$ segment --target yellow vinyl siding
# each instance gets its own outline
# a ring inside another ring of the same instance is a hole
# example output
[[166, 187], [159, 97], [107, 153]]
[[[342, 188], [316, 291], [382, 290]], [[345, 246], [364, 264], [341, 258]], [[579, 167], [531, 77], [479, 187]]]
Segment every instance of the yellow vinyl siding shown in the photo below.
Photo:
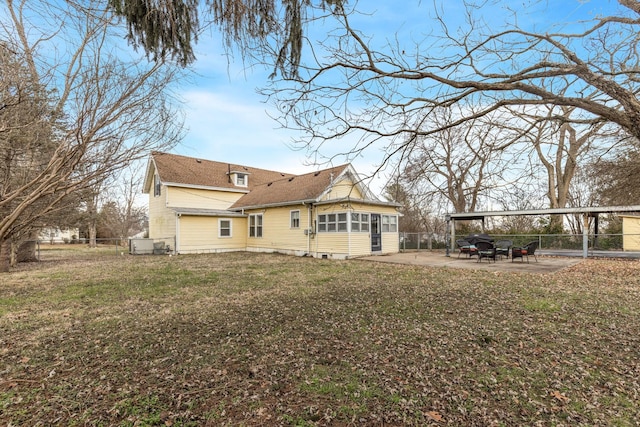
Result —
[[398, 215], [396, 208], [392, 206], [371, 205], [355, 202], [351, 202], [350, 207], [352, 208], [352, 212], [373, 213], [384, 215]]
[[349, 235], [345, 232], [325, 232], [321, 233], [317, 233], [315, 237], [315, 250], [319, 256], [323, 254], [327, 254], [340, 257], [345, 257], [349, 256]]
[[362, 199], [362, 195], [358, 188], [353, 183], [350, 179], [342, 179], [341, 181], [334, 183], [329, 193], [325, 195], [322, 200], [325, 201], [330, 200], [347, 198], [348, 197], [352, 199]]
[[636, 251], [640, 250], [640, 217], [634, 216], [622, 216], [623, 248], [624, 251]]
[[175, 187], [169, 187], [166, 191], [168, 194], [168, 207], [190, 208], [209, 209], [224, 210], [228, 208], [240, 198], [245, 193], [228, 192], [209, 190]]
[[[396, 231], [392, 232], [388, 232], [382, 231], [381, 235], [382, 237], [382, 254], [396, 253], [399, 252], [399, 217], [396, 221]], [[380, 215], [398, 216], [397, 210], [393, 207], [377, 206], [375, 207], [376, 213], [382, 214]], [[381, 219], [381, 227], [383, 223]]]
[[370, 232], [352, 232], [350, 236], [350, 252], [349, 256], [351, 257], [366, 256], [371, 254], [371, 237]]
[[382, 232], [382, 254], [399, 253], [399, 233], [395, 232]]
[[161, 190], [161, 195], [157, 197], [153, 195], [153, 191], [149, 195], [149, 237], [153, 239], [158, 239], [171, 237], [175, 237], [176, 223], [175, 213], [166, 207], [166, 200], [167, 188], [163, 186]]
[[[182, 215], [179, 219], [179, 247], [178, 249], [180, 253], [195, 253], [216, 252], [245, 250], [247, 237], [247, 223], [246, 218], [237, 218], [194, 216]], [[219, 237], [219, 219], [230, 220], [232, 237]]]
[[[304, 231], [308, 226], [308, 206], [300, 205], [289, 206], [256, 211], [246, 211], [246, 215], [262, 213], [263, 217], [262, 237], [247, 237], [247, 249], [273, 251], [296, 252], [302, 252], [306, 253], [308, 249], [309, 236], [305, 235]], [[293, 210], [300, 210], [300, 228], [291, 228], [290, 223], [290, 212]]]

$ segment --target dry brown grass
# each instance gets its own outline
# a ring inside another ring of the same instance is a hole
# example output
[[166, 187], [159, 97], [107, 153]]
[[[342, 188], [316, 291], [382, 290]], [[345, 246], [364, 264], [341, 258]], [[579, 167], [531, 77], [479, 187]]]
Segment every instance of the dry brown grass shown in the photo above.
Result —
[[16, 425], [426, 425], [636, 425], [640, 415], [640, 265], [639, 261], [589, 260], [554, 275], [502, 273], [392, 265], [359, 261], [333, 261], [247, 253], [172, 257], [120, 256], [79, 251], [72, 256], [62, 250], [55, 260], [24, 266], [0, 279], [0, 423]]

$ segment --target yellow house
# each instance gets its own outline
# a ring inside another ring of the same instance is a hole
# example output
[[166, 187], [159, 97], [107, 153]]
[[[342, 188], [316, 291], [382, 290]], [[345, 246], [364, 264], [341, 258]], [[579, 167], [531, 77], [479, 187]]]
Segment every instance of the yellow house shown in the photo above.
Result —
[[149, 195], [149, 238], [156, 240], [163, 240], [175, 254], [238, 251], [274, 252], [303, 256], [343, 259], [362, 256], [399, 252], [398, 204], [379, 200], [362, 183], [352, 166], [347, 164], [302, 175], [297, 175], [153, 151], [148, 164], [143, 191]]

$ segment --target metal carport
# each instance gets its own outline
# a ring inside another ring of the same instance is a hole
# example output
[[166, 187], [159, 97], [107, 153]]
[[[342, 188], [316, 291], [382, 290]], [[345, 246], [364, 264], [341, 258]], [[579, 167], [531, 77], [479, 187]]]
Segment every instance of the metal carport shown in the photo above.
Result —
[[593, 207], [567, 208], [556, 208], [529, 210], [501, 211], [470, 212], [466, 213], [449, 213], [445, 217], [447, 223], [446, 236], [447, 245], [446, 248], [446, 256], [450, 256], [450, 252], [454, 246], [455, 240], [455, 220], [482, 220], [482, 230], [484, 233], [485, 221], [485, 217], [502, 216], [535, 215], [541, 216], [544, 215], [552, 215], [579, 214], [583, 215], [585, 225], [583, 228], [583, 258], [588, 258], [588, 217], [594, 217], [595, 236], [598, 236], [598, 222], [599, 214], [609, 213], [640, 212], [640, 205], [635, 205], [631, 206]]

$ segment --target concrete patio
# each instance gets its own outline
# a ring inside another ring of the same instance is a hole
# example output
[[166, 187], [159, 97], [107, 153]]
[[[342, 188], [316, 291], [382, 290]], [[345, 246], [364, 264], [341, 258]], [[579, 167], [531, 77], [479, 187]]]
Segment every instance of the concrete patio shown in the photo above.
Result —
[[533, 256], [529, 257], [529, 263], [520, 259], [513, 261], [505, 258], [499, 259], [495, 262], [484, 259], [480, 262], [477, 262], [477, 257], [468, 258], [464, 256], [457, 258], [457, 253], [452, 253], [450, 257], [446, 256], [444, 251], [426, 251], [409, 252], [378, 256], [359, 258], [370, 261], [426, 266], [469, 269], [495, 271], [505, 271], [539, 273], [551, 273], [582, 262], [583, 258], [568, 256], [546, 256], [543, 254], [537, 255], [538, 263]]

